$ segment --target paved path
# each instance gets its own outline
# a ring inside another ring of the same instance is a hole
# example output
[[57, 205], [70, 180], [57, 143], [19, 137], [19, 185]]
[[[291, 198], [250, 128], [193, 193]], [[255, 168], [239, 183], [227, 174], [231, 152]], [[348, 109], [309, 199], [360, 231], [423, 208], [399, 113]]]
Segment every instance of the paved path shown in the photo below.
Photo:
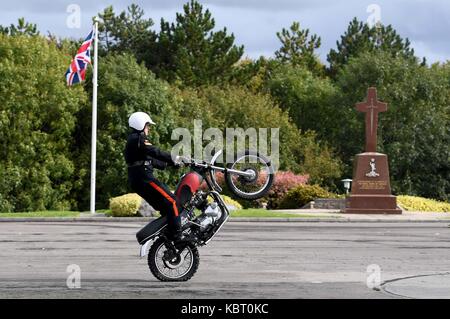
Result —
[[[373, 271], [380, 267], [382, 281], [418, 275], [442, 274], [450, 271], [450, 232], [447, 223], [267, 223], [229, 222], [208, 246], [200, 248], [201, 262], [198, 272], [192, 280], [186, 283], [161, 283], [151, 276], [145, 260], [137, 258], [138, 246], [133, 235], [144, 223], [93, 222], [9, 223], [0, 223], [0, 298], [161, 298], [399, 298], [404, 295], [426, 297], [422, 294], [404, 293], [404, 289], [392, 289], [397, 295], [386, 293], [383, 288], [379, 291], [367, 287], [368, 274], [375, 284], [377, 277]], [[81, 289], [68, 289], [66, 285], [67, 267], [70, 263], [81, 267]], [[437, 293], [428, 280], [427, 287], [430, 294]], [[412, 289], [420, 289], [420, 284], [416, 282]]]

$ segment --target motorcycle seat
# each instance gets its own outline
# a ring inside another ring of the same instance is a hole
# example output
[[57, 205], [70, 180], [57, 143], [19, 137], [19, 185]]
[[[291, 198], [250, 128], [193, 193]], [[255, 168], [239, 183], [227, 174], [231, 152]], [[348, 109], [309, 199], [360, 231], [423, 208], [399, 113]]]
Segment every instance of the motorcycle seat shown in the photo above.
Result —
[[167, 218], [166, 216], [162, 216], [152, 221], [136, 233], [136, 238], [140, 245], [144, 244], [147, 241], [151, 239], [161, 232], [167, 225]]

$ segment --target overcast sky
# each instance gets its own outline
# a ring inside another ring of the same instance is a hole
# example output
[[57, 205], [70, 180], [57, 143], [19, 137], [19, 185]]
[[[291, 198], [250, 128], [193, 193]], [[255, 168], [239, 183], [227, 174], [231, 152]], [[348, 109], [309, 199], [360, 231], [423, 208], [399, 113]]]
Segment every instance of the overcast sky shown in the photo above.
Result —
[[[350, 20], [354, 17], [364, 21], [371, 17], [380, 17], [383, 24], [392, 24], [401, 36], [409, 38], [418, 57], [425, 56], [429, 62], [450, 60], [450, 1], [446, 0], [300, 0], [204, 0], [200, 3], [210, 10], [216, 22], [216, 28], [225, 27], [236, 36], [236, 43], [245, 47], [245, 55], [255, 59], [261, 55], [272, 56], [280, 46], [276, 32], [291, 25], [293, 21], [299, 21], [302, 28], [308, 28], [322, 38], [322, 45], [318, 52], [322, 61], [326, 62], [326, 56], [330, 49], [336, 47], [336, 42], [345, 31]], [[176, 12], [182, 12], [182, 6], [187, 0], [112, 0], [106, 1], [84, 0], [18, 0], [14, 1], [0, 0], [0, 24], [5, 26], [16, 22], [18, 17], [24, 17], [29, 21], [37, 24], [40, 31], [45, 34], [49, 31], [57, 35], [84, 38], [90, 29], [91, 17], [109, 5], [113, 5], [116, 13], [123, 10], [132, 3], [138, 3], [145, 11], [146, 17], [152, 18], [155, 23], [154, 29], [158, 30], [161, 17], [169, 21], [174, 21]], [[66, 21], [71, 20], [70, 4], [76, 4], [81, 10], [80, 28], [69, 27]]]

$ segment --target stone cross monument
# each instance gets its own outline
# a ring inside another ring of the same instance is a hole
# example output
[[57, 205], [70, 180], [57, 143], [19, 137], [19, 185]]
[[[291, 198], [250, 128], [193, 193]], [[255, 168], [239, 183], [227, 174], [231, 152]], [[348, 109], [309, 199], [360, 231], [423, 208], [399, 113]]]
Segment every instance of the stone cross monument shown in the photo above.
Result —
[[397, 206], [395, 197], [391, 193], [387, 154], [377, 153], [377, 137], [378, 113], [387, 111], [387, 104], [378, 101], [376, 88], [369, 88], [366, 102], [358, 103], [355, 105], [357, 110], [365, 113], [365, 133], [366, 139], [365, 152], [356, 156], [351, 194], [346, 201], [346, 208], [341, 212], [356, 214], [400, 214], [403, 212]]
[[366, 148], [365, 152], [376, 152], [377, 140], [378, 113], [387, 111], [387, 104], [377, 101], [377, 92], [375, 88], [368, 88], [368, 94], [367, 101], [355, 104], [358, 111], [366, 113], [365, 122]]

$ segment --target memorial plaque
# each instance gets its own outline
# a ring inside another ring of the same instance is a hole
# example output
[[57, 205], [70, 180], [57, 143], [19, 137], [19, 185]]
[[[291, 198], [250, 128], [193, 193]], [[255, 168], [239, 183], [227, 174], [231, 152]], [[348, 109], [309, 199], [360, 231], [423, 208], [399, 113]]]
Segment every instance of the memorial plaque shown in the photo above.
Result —
[[369, 88], [366, 102], [355, 104], [358, 111], [366, 113], [365, 120], [365, 131], [366, 139], [365, 152], [361, 154], [356, 155], [351, 192], [350, 196], [346, 200], [346, 208], [341, 212], [356, 214], [402, 214], [401, 210], [397, 206], [396, 197], [391, 194], [388, 160], [387, 155], [376, 152], [377, 139], [378, 113], [387, 111], [387, 104], [378, 101], [376, 88]]

